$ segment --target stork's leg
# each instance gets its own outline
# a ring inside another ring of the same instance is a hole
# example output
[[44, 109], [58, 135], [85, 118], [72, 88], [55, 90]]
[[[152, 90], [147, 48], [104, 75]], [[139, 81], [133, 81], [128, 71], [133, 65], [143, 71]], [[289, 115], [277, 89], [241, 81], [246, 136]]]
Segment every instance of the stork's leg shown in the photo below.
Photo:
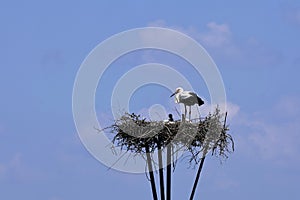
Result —
[[189, 121], [191, 121], [191, 106], [189, 106]]
[[187, 111], [186, 105], [184, 103], [185, 111], [184, 119], [186, 119]]

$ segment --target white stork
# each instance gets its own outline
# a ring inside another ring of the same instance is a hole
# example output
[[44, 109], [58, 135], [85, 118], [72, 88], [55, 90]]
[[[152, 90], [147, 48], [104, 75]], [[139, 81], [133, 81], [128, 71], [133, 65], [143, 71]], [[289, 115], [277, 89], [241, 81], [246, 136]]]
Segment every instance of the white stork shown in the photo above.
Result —
[[184, 91], [183, 88], [179, 87], [178, 87], [174, 93], [169, 97], [171, 97], [175, 95], [175, 102], [178, 103], [182, 103], [184, 104], [185, 112], [184, 118], [186, 117], [187, 111], [186, 106], [188, 106], [190, 107], [189, 112], [189, 120], [191, 120], [191, 106], [197, 104], [200, 106], [204, 104], [204, 101], [195, 93], [191, 91]]

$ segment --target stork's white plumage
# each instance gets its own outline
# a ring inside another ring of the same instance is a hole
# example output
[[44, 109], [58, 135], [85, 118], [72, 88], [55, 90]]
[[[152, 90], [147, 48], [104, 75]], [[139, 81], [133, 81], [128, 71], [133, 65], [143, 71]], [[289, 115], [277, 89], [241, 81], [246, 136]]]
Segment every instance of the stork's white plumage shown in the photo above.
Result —
[[191, 91], [184, 91], [183, 88], [179, 87], [178, 87], [174, 93], [169, 97], [171, 97], [175, 95], [175, 102], [178, 103], [184, 103], [185, 113], [184, 117], [186, 117], [187, 111], [186, 106], [188, 106], [190, 107], [189, 112], [189, 120], [191, 120], [191, 106], [197, 104], [200, 106], [204, 104], [204, 101], [195, 93]]

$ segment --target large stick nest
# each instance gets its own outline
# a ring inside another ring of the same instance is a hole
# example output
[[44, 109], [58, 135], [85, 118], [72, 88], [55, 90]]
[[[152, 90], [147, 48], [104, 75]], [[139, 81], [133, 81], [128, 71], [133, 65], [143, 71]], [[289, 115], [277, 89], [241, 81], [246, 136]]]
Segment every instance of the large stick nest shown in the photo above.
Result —
[[192, 122], [188, 122], [176, 121], [172, 122], [166, 121], [148, 121], [139, 115], [126, 113], [111, 126], [107, 127], [114, 136], [112, 141], [115, 146], [119, 147], [123, 150], [137, 154], [146, 153], [147, 148], [151, 153], [160, 148], [163, 148], [170, 144], [174, 147], [175, 146], [180, 149], [183, 149], [190, 153], [190, 162], [194, 161], [196, 163], [211, 150], [212, 154], [223, 158], [227, 158], [229, 153], [234, 151], [234, 141], [230, 134], [228, 134], [229, 129], [226, 123], [227, 112], [225, 115], [220, 113], [220, 111], [217, 107], [214, 113], [208, 114], [204, 119], [197, 119]]

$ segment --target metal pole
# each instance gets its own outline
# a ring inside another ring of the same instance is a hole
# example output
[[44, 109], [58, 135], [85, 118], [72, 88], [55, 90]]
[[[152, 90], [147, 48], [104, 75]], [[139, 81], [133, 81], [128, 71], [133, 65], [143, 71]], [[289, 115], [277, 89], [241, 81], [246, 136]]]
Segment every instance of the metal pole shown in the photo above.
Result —
[[149, 172], [150, 179], [151, 185], [152, 190], [153, 200], [158, 200], [155, 184], [154, 174], [153, 173], [152, 162], [149, 149], [148, 145], [146, 145], [146, 151], [147, 161]]
[[171, 153], [172, 149], [171, 144], [168, 144], [167, 149], [167, 185], [166, 198], [167, 200], [171, 200]]
[[196, 189], [200, 176], [200, 175], [203, 165], [205, 159], [205, 155], [204, 157], [202, 157], [198, 170], [195, 181], [193, 187], [190, 197], [190, 200], [193, 200]]
[[162, 151], [160, 143], [160, 141], [158, 141], [158, 154], [159, 170], [160, 186], [160, 190], [161, 200], [165, 200], [164, 184], [163, 166], [162, 155]]

